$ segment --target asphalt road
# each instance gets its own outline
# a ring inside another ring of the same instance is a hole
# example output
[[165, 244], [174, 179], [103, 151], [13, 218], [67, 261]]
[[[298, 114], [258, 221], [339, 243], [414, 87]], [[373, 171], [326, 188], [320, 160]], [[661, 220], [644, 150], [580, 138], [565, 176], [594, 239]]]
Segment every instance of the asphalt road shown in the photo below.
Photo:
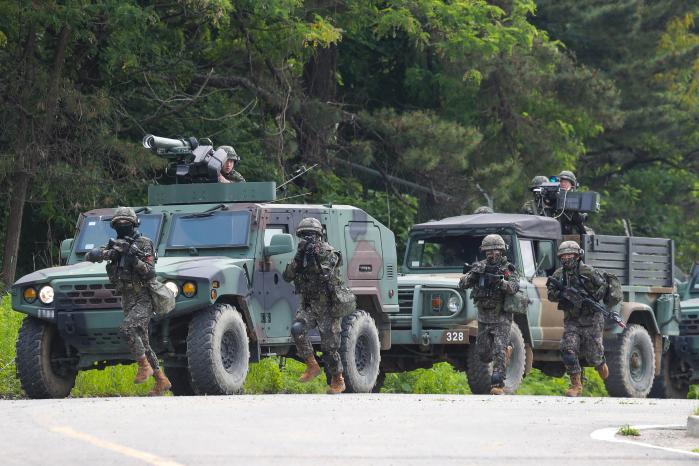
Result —
[[691, 400], [650, 400], [599, 398], [566, 399], [561, 397], [420, 395], [366, 394], [333, 396], [299, 395], [82, 399], [0, 401], [0, 448], [2, 464], [101, 465], [280, 465], [285, 464], [418, 465], [510, 464], [545, 465], [663, 465], [699, 463], [699, 456], [593, 439], [592, 432], [624, 425], [685, 425], [687, 416], [699, 403]]

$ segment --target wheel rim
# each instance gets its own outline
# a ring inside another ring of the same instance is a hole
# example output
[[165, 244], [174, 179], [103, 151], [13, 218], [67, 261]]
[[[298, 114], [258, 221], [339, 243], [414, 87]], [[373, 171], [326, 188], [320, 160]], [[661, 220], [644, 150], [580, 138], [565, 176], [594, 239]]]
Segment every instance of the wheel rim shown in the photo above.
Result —
[[364, 374], [365, 370], [370, 366], [373, 359], [370, 350], [369, 352], [370, 345], [368, 337], [365, 335], [360, 335], [357, 340], [355, 346], [355, 363], [357, 371], [361, 374]]
[[237, 360], [237, 343], [234, 332], [229, 330], [224, 333], [221, 342], [221, 357], [224, 368], [227, 372], [232, 373]]
[[643, 357], [642, 349], [637, 346], [634, 346], [629, 356], [629, 365], [630, 373], [631, 377], [634, 382], [641, 382], [645, 377], [646, 372], [647, 368], [647, 363]]

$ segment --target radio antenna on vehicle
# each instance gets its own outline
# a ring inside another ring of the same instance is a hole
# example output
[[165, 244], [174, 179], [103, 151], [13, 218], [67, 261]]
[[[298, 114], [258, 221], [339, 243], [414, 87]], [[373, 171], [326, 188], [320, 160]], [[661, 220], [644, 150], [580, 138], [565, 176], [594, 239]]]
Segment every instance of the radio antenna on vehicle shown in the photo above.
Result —
[[317, 163], [308, 168], [307, 168], [303, 165], [298, 169], [294, 172], [294, 176], [285, 182], [275, 188], [278, 190], [284, 186], [297, 178], [304, 175], [308, 172], [315, 168], [319, 164]]

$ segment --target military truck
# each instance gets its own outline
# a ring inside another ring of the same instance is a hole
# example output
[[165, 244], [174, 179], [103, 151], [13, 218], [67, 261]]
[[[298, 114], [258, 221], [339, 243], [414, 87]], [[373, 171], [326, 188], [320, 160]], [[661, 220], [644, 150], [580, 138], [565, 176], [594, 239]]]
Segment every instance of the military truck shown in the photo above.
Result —
[[399, 313], [390, 315], [392, 348], [382, 353], [381, 372], [401, 371], [430, 366], [439, 361], [447, 361], [466, 373], [473, 393], [488, 393], [492, 366], [481, 363], [474, 349], [477, 330], [477, 311], [470, 297], [470, 291], [460, 291], [457, 286], [465, 264], [484, 259], [478, 248], [486, 235], [496, 233], [502, 235], [508, 245], [507, 256], [521, 274], [520, 285], [530, 300], [526, 315], [516, 315], [512, 329], [513, 352], [506, 373], [506, 392], [513, 393], [533, 366], [552, 376], [564, 375], [564, 367], [560, 359], [559, 342], [563, 332], [563, 313], [547, 299], [546, 280], [558, 266], [557, 248], [562, 240], [577, 240], [585, 250], [584, 260], [599, 270], [615, 273], [623, 285], [624, 301], [615, 307], [626, 325], [624, 330], [608, 320], [605, 331], [605, 353], [611, 371], [605, 385], [611, 396], [644, 397], [649, 393], [655, 375], [659, 372], [662, 350], [669, 337], [680, 332], [675, 318], [679, 311], [679, 301], [673, 286], [673, 242], [667, 239], [600, 235], [562, 236], [560, 224], [553, 218], [515, 214], [479, 214], [458, 216], [415, 225], [411, 228], [404, 261], [398, 281]]
[[661, 398], [675, 398], [686, 399], [691, 385], [699, 383], [699, 264], [694, 264], [688, 281], [679, 285], [678, 289], [681, 300], [679, 323], [680, 331], [678, 336], [671, 336], [661, 360], [661, 372], [657, 375], [650, 396]]
[[[274, 182], [228, 184], [198, 183], [149, 186], [148, 206], [133, 206], [140, 220], [140, 233], [152, 239], [157, 250], [156, 274], [176, 295], [176, 309], [151, 325], [150, 344], [163, 361], [175, 395], [239, 393], [251, 362], [270, 355], [296, 357], [289, 330], [300, 301], [292, 285], [281, 279], [281, 273], [294, 256], [296, 248], [295, 228], [303, 217], [314, 217], [322, 221], [327, 239], [342, 255], [341, 274], [357, 297], [358, 310], [343, 319], [341, 354], [348, 391], [367, 392], [374, 386], [379, 369], [380, 349], [391, 348], [389, 315], [398, 313], [395, 240], [393, 233], [361, 209], [345, 205], [278, 204]], [[79, 371], [132, 362], [118, 330], [123, 317], [120, 297], [106, 277], [105, 264], [85, 262], [85, 253], [116, 236], [109, 223], [115, 209], [107, 208], [84, 212], [78, 219], [74, 238], [63, 241], [60, 252], [67, 265], [36, 271], [17, 280], [11, 289], [13, 310], [26, 314], [17, 341], [17, 371], [24, 391], [32, 398], [67, 397]], [[313, 344], [320, 344], [317, 332], [310, 335]]]

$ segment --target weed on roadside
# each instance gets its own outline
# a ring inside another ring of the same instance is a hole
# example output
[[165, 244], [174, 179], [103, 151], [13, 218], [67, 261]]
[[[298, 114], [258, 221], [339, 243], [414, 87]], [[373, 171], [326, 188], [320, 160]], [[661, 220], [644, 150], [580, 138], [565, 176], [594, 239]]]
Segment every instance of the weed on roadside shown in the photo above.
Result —
[[616, 432], [620, 435], [625, 436], [639, 436], [641, 435], [639, 430], [627, 424], [619, 428], [618, 432]]

